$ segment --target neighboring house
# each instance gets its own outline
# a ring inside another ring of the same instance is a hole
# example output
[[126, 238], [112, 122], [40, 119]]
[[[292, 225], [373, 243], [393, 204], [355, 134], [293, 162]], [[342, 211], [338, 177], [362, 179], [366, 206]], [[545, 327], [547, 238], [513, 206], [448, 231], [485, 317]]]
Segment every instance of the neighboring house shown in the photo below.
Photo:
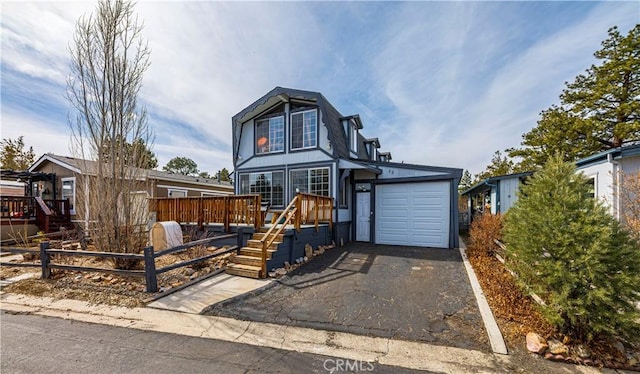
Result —
[[[29, 172], [41, 172], [53, 176], [53, 181], [39, 181], [39, 188], [32, 188], [40, 195], [35, 197], [41, 197], [45, 199], [70, 199], [72, 220], [77, 220], [79, 206], [76, 203], [79, 187], [76, 182], [78, 175], [92, 175], [96, 167], [96, 162], [51, 154], [44, 154], [29, 168]], [[187, 176], [156, 170], [147, 170], [145, 174], [148, 187], [146, 191], [140, 191], [140, 197], [145, 198], [168, 197], [189, 197], [233, 195], [233, 186], [228, 182], [221, 182], [214, 179], [209, 179], [198, 177]]]
[[504, 214], [514, 205], [518, 198], [517, 194], [522, 183], [534, 173], [532, 172], [520, 173], [490, 177], [478, 183], [462, 193], [462, 196], [467, 196], [467, 216], [471, 222], [474, 216], [488, 211], [493, 214]]
[[0, 197], [25, 197], [25, 183], [11, 180], [0, 179]]
[[366, 138], [362, 135], [363, 125], [359, 115], [343, 116], [321, 93], [277, 87], [232, 117], [235, 190], [237, 194], [260, 193], [263, 200], [269, 201], [272, 209], [285, 208], [298, 191], [334, 197], [335, 208], [333, 237], [337, 243], [355, 241], [383, 244], [451, 248], [458, 247], [458, 226], [457, 187], [463, 170], [453, 168], [391, 163], [391, 153], [379, 151], [380, 145], [378, 138]]
[[577, 170], [582, 172], [585, 176], [589, 178], [593, 188], [593, 195], [602, 201], [609, 207], [609, 211], [615, 218], [620, 219], [623, 215], [625, 208], [624, 203], [619, 199], [621, 182], [621, 176], [634, 174], [640, 172], [640, 144], [634, 144], [605, 151], [580, 160], [576, 162]]

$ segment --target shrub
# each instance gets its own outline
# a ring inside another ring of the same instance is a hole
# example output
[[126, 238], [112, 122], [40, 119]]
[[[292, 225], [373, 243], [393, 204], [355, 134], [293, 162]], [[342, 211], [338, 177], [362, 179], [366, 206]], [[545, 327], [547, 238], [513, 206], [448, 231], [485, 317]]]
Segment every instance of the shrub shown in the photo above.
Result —
[[502, 236], [503, 220], [500, 214], [493, 215], [493, 214], [487, 212], [476, 218], [472, 223], [470, 229], [469, 255], [474, 256], [493, 256], [494, 253], [501, 249], [495, 244], [494, 239], [502, 240]]
[[526, 284], [548, 304], [541, 309], [546, 318], [564, 333], [580, 339], [590, 340], [600, 334], [611, 334], [634, 339], [640, 331], [640, 314], [635, 305], [640, 299], [638, 288], [640, 281], [640, 249], [637, 244], [612, 216], [608, 214], [604, 206], [590, 197], [586, 177], [575, 172], [573, 165], [562, 161], [559, 157], [553, 158], [521, 188], [519, 200], [511, 209], [505, 223], [505, 239], [507, 246], [508, 265], [518, 274], [521, 285]]

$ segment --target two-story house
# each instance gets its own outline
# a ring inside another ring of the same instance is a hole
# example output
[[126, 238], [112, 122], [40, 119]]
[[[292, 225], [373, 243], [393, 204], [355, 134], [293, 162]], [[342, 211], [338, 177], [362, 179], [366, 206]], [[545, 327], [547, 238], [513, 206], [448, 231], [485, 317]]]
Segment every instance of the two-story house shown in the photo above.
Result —
[[458, 247], [458, 224], [457, 187], [462, 173], [462, 169], [407, 164], [391, 162], [391, 153], [380, 151], [380, 139], [366, 138], [362, 135], [363, 124], [359, 115], [343, 116], [321, 93], [277, 87], [232, 117], [235, 194], [260, 194], [263, 201], [269, 201], [272, 209], [284, 208], [298, 191], [333, 197], [335, 205], [333, 239], [338, 243], [355, 241], [395, 245], [449, 248]]

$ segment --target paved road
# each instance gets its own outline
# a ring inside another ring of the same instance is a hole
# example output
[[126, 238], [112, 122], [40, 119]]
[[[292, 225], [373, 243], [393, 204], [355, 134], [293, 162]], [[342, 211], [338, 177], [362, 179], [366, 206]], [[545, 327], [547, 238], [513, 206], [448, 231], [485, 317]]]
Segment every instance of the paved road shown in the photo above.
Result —
[[315, 328], [325, 330], [341, 331], [356, 334], [423, 342], [489, 352], [491, 347], [460, 254], [457, 250], [376, 245], [351, 243], [343, 248], [335, 248], [314, 259], [269, 288], [216, 304], [204, 310], [203, 314], [226, 316], [231, 318]]
[[0, 317], [0, 345], [1, 357], [0, 372], [5, 373], [219, 373], [326, 373], [340, 365], [343, 370], [349, 365], [359, 365], [356, 370], [334, 372], [370, 372], [372, 368], [374, 373], [414, 373], [407, 369], [353, 361], [341, 363], [337, 358], [192, 337], [91, 324], [54, 318], [28, 315], [13, 315], [3, 311]]

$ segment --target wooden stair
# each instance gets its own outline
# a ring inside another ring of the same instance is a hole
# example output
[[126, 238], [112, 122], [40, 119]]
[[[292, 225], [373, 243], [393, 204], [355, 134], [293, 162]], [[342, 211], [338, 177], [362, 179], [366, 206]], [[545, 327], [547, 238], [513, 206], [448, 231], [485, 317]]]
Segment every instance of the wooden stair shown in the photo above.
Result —
[[[247, 246], [241, 248], [238, 254], [232, 258], [226, 269], [226, 273], [228, 274], [252, 278], [261, 278], [262, 248], [262, 244], [261, 240], [264, 236], [266, 231], [264, 232], [258, 232], [253, 234], [252, 239], [247, 241]], [[279, 245], [283, 240], [283, 236], [281, 233], [267, 250], [267, 260], [271, 259], [273, 253], [277, 251]]]
[[[252, 239], [247, 241], [247, 246], [240, 249], [239, 253], [231, 258], [230, 262], [227, 266], [226, 273], [241, 276], [255, 278], [264, 278], [267, 276], [266, 261], [272, 258], [274, 252], [278, 251], [278, 245], [282, 243], [284, 239], [283, 231], [296, 215], [297, 209], [296, 205], [299, 201], [298, 196], [294, 197], [285, 210], [282, 211], [275, 221], [276, 223], [269, 228], [261, 227], [258, 232], [253, 234]], [[262, 253], [264, 243], [270, 243], [268, 248], [266, 248], [266, 259], [263, 263]]]

